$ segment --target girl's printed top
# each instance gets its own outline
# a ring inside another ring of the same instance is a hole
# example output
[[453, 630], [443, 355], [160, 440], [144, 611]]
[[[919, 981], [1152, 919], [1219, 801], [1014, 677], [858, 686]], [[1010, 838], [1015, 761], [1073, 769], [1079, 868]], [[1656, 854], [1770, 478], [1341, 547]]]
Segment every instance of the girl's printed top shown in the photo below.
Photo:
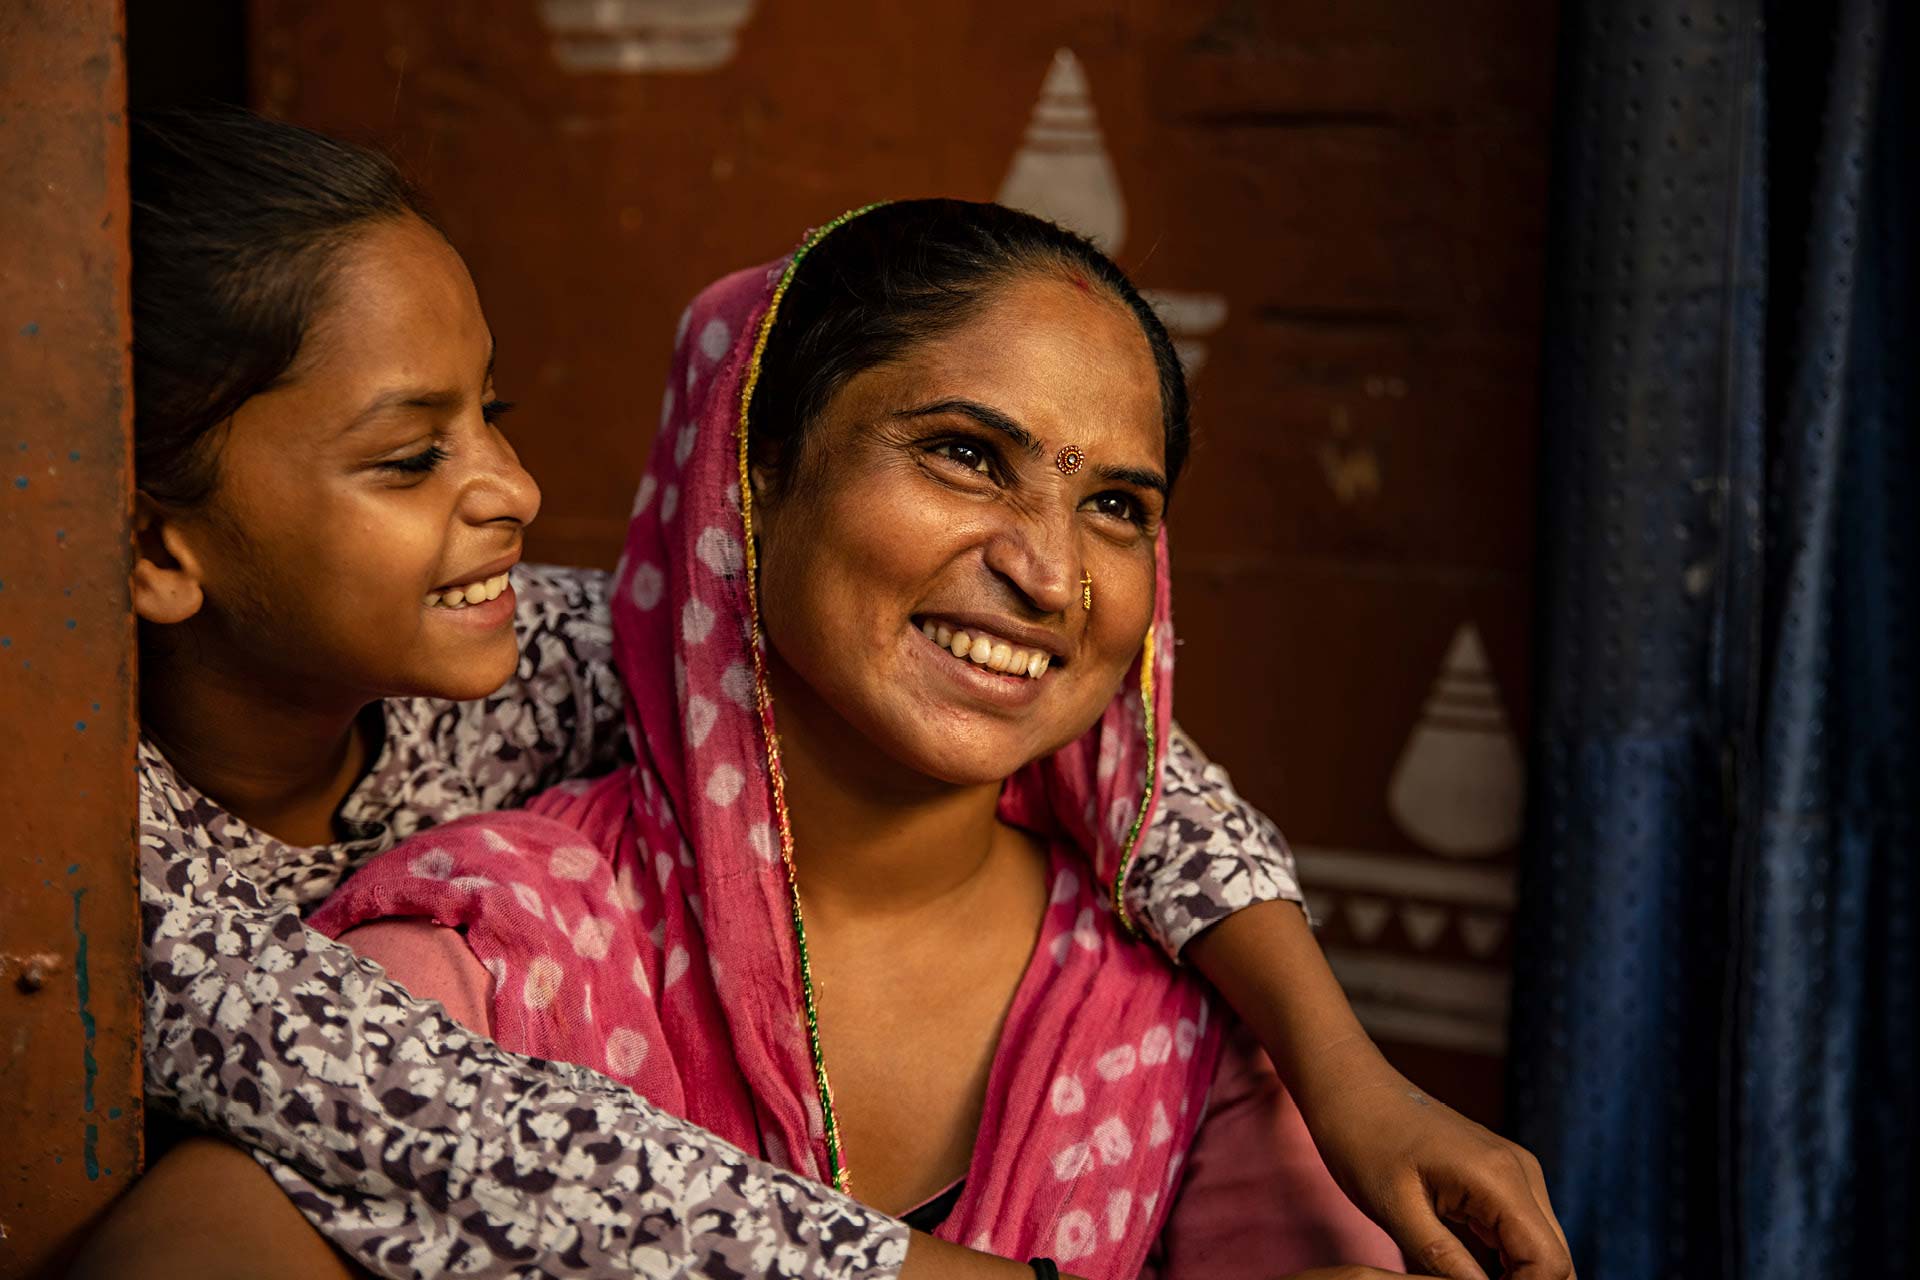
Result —
[[[380, 1275], [609, 1276], [676, 1273], [794, 1277], [893, 1276], [905, 1258], [905, 1227], [823, 1186], [757, 1160], [591, 1070], [514, 1055], [460, 1028], [437, 1003], [416, 1001], [372, 963], [306, 929], [303, 920], [353, 869], [415, 831], [465, 815], [513, 806], [555, 783], [615, 768], [629, 748], [614, 664], [604, 574], [528, 566], [514, 571], [522, 652], [517, 676], [494, 695], [467, 703], [401, 698], [382, 703], [384, 738], [374, 764], [339, 809], [340, 843], [296, 849], [244, 824], [186, 782], [150, 742], [140, 746], [146, 1069], [150, 1102], [247, 1144], [317, 1227]], [[1300, 898], [1289, 853], [1274, 826], [1236, 796], [1223, 773], [1176, 729], [1165, 755], [1161, 805], [1127, 881], [1132, 912], [1171, 956], [1218, 919], [1258, 901]]]

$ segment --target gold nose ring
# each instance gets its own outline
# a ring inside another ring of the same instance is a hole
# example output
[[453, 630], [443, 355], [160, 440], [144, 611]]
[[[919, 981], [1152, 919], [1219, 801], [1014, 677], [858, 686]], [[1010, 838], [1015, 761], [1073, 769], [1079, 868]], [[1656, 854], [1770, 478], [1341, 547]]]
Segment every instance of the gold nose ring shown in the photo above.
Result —
[[1084, 611], [1090, 611], [1092, 606], [1092, 580], [1090, 574], [1084, 572], [1080, 583], [1082, 590], [1081, 602]]

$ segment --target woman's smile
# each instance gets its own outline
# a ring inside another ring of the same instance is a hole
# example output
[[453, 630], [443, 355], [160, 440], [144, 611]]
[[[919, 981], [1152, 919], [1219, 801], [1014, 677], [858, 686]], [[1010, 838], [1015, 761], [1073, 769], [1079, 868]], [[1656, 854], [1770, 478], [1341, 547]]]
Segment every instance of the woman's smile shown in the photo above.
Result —
[[[975, 648], [971, 642], [967, 656], [958, 656], [952, 651], [959, 638], [969, 633], [949, 631], [949, 641], [944, 645], [938, 640], [939, 627], [932, 623], [906, 627], [906, 647], [914, 662], [929, 674], [922, 687], [937, 701], [963, 703], [999, 711], [1018, 711], [1034, 706], [1046, 693], [1052, 682], [1050, 671], [1043, 668], [1039, 675], [1030, 675], [1024, 670], [1017, 672], [998, 671], [970, 657]], [[983, 635], [969, 640], [1011, 649], [1007, 642]], [[934, 635], [927, 634], [928, 627], [935, 627]]]
[[1018, 679], [1039, 680], [1057, 661], [1064, 665], [1053, 644], [1012, 625], [972, 619], [926, 614], [913, 619], [925, 637], [960, 660]]

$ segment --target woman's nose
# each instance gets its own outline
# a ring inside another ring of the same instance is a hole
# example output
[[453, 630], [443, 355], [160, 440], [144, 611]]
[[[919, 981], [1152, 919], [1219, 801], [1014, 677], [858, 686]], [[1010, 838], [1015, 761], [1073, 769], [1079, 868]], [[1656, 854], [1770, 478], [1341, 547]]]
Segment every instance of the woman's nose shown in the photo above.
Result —
[[1047, 614], [1062, 613], [1077, 599], [1080, 565], [1070, 514], [1065, 518], [1039, 517], [1012, 523], [988, 541], [985, 552], [986, 564], [1040, 612]]

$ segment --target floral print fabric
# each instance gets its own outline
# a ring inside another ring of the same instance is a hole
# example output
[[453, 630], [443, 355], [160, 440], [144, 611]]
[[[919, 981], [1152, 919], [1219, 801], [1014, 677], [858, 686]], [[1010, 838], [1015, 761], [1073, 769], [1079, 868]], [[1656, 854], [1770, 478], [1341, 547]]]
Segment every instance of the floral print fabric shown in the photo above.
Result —
[[[147, 1091], [150, 1102], [250, 1147], [315, 1225], [362, 1264], [382, 1276], [613, 1276], [672, 1272], [821, 1277], [891, 1276], [904, 1258], [904, 1228], [823, 1187], [755, 1160], [592, 1071], [511, 1055], [457, 1027], [435, 1004], [415, 1000], [371, 964], [305, 928], [304, 918], [358, 866], [414, 832], [469, 814], [512, 806], [565, 779], [607, 772], [625, 757], [624, 709], [612, 665], [605, 574], [526, 565], [514, 571], [522, 654], [517, 676], [493, 696], [467, 703], [395, 698], [380, 705], [383, 741], [375, 763], [340, 808], [341, 842], [297, 849], [248, 826], [196, 790], [150, 742], [139, 749]], [[1137, 851], [1126, 897], [1137, 918], [1172, 955], [1219, 918], [1260, 900], [1299, 898], [1290, 856], [1271, 823], [1246, 805], [1176, 726], [1166, 754], [1159, 812]]]

